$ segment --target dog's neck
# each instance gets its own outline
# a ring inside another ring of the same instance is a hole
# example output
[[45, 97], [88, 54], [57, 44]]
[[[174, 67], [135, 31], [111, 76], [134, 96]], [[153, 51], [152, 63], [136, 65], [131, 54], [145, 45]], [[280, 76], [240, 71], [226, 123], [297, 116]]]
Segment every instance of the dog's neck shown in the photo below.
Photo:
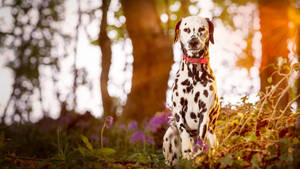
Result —
[[[182, 66], [186, 67], [191, 69], [191, 68], [195, 69], [196, 68], [198, 71], [205, 72], [211, 72], [209, 64], [209, 41], [206, 41], [204, 48], [202, 49], [197, 53], [191, 55], [189, 51], [188, 53], [187, 51], [182, 43], [181, 42], [181, 46], [183, 54], [184, 55], [191, 60], [196, 59], [201, 60], [199, 59], [204, 59], [207, 61], [204, 63], [194, 63], [190, 62], [185, 59], [182, 60]], [[192, 67], [196, 67], [194, 68]]]
[[183, 52], [183, 54], [189, 58], [199, 58], [203, 57], [204, 58], [208, 58], [208, 51], [209, 45], [209, 41], [206, 41], [204, 48], [199, 51], [200, 52], [194, 53], [188, 52], [184, 46], [184, 45], [181, 41], [181, 48]]

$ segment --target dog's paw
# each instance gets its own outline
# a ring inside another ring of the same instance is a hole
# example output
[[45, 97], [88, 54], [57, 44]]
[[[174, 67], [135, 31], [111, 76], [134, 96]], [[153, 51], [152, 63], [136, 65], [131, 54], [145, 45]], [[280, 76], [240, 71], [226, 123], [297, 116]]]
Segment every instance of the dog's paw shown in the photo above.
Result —
[[192, 153], [191, 149], [185, 149], [187, 150], [182, 150], [183, 153], [182, 154], [183, 159], [185, 159], [189, 160], [193, 159], [193, 151]]
[[194, 159], [202, 153], [203, 152], [199, 149], [194, 149], [194, 151], [192, 155], [193, 160]]

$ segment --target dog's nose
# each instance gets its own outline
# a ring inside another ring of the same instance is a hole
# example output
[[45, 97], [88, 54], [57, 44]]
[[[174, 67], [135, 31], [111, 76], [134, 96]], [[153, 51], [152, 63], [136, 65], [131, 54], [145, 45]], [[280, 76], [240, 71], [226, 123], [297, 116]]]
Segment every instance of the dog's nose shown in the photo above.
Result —
[[194, 48], [198, 46], [199, 42], [200, 41], [196, 38], [193, 38], [189, 41], [190, 47]]

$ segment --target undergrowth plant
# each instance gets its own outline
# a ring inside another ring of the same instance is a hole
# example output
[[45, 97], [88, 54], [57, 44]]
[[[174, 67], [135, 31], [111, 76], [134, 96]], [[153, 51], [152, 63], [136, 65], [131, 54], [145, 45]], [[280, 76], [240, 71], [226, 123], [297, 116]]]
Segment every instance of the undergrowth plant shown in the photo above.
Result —
[[[289, 70], [286, 74], [281, 73], [280, 67], [273, 74], [278, 74], [283, 77], [277, 84], [268, 86], [267, 92], [257, 94], [262, 98], [255, 104], [249, 103], [247, 100], [247, 96], [241, 98], [243, 104], [234, 106], [230, 105], [224, 106], [221, 110], [219, 118], [216, 125], [216, 133], [220, 144], [215, 148], [200, 156], [195, 160], [194, 167], [198, 166], [210, 168], [298, 168], [300, 165], [300, 142], [299, 138], [300, 118], [300, 111], [292, 112], [290, 105], [297, 100], [300, 96], [296, 96], [288, 102], [284, 109], [277, 108], [282, 96], [288, 92], [291, 87], [289, 84], [280, 92], [280, 95], [275, 96], [275, 92], [283, 81], [290, 78], [292, 74], [296, 74], [296, 78], [299, 78], [299, 64], [296, 64], [292, 67], [283, 67]], [[268, 77], [268, 81], [271, 82], [272, 77]], [[274, 97], [276, 98], [276, 102], [274, 102]]]

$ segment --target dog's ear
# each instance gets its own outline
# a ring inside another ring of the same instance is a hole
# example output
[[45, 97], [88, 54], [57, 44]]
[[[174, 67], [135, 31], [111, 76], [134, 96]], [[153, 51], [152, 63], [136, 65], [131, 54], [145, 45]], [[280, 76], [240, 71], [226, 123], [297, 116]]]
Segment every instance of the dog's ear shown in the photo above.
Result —
[[210, 18], [205, 18], [208, 23], [209, 29], [209, 40], [210, 40], [213, 45], [214, 43], [214, 35], [213, 37], [214, 29], [214, 24], [208, 19]]
[[182, 20], [181, 20], [177, 22], [179, 23], [176, 24], [175, 31], [175, 35], [174, 42], [175, 44], [178, 40], [180, 35], [180, 28], [179, 30], [181, 23]]

